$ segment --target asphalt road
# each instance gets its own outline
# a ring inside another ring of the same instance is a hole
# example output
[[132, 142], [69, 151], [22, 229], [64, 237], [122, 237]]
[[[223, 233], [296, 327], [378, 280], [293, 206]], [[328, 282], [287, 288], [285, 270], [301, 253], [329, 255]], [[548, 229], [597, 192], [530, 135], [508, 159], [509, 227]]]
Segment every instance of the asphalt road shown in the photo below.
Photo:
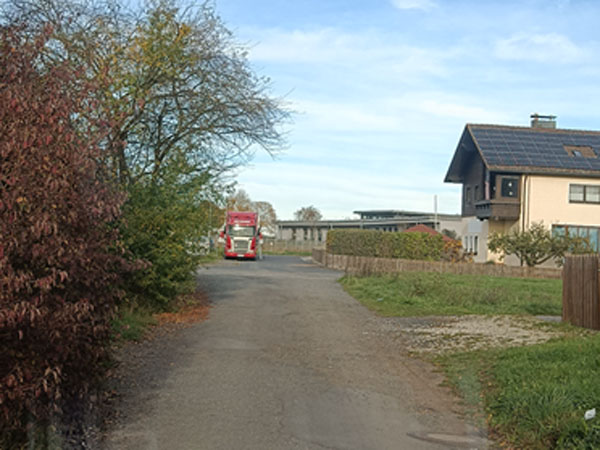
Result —
[[209, 320], [147, 344], [144, 369], [135, 387], [125, 394], [123, 417], [105, 442], [108, 449], [261, 449], [418, 449], [485, 448], [485, 440], [462, 439], [476, 431], [458, 417], [456, 401], [448, 391], [438, 385], [443, 380], [427, 363], [408, 358], [391, 332], [382, 332], [379, 319], [344, 292], [336, 281], [342, 274], [309, 263], [297, 257], [268, 256], [261, 262], [225, 261], [199, 271], [199, 287], [207, 292], [213, 304]]

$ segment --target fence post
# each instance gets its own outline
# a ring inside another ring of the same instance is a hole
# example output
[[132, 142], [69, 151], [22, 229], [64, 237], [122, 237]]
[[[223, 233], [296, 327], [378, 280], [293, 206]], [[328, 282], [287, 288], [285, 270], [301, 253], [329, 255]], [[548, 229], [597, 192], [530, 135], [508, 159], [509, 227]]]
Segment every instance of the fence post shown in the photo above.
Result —
[[563, 320], [577, 326], [594, 329], [600, 329], [600, 302], [599, 259], [598, 255], [573, 255], [565, 258], [565, 262], [562, 273], [563, 283], [563, 312], [562, 316]]

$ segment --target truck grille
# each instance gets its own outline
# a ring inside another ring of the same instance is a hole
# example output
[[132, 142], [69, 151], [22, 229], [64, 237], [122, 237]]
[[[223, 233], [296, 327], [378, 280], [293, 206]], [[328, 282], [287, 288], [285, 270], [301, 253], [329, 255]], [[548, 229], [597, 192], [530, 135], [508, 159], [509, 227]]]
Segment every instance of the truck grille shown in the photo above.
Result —
[[234, 240], [234, 249], [233, 249], [235, 253], [247, 253], [249, 249], [249, 241], [247, 240]]

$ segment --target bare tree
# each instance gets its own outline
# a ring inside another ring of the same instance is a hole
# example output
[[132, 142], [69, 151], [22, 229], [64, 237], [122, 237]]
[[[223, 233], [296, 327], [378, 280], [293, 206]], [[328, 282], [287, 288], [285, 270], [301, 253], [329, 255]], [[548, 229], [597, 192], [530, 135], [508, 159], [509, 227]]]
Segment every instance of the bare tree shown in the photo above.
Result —
[[277, 218], [275, 210], [270, 202], [263, 201], [257, 201], [253, 203], [254, 210], [259, 214], [262, 228], [268, 234], [272, 235], [276, 235], [277, 227]]
[[295, 220], [310, 221], [318, 221], [322, 219], [322, 214], [317, 208], [312, 205], [303, 207], [298, 210], [294, 213]]
[[248, 194], [243, 190], [239, 189], [234, 194], [227, 198], [227, 210], [232, 211], [248, 211], [257, 212], [259, 215], [262, 227], [270, 234], [275, 234], [277, 225], [276, 224], [277, 218], [275, 210], [272, 205], [272, 204], [266, 201], [252, 201]]
[[254, 211], [254, 205], [248, 194], [242, 189], [238, 189], [235, 193], [228, 197], [226, 201], [227, 205], [227, 210], [232, 211]]

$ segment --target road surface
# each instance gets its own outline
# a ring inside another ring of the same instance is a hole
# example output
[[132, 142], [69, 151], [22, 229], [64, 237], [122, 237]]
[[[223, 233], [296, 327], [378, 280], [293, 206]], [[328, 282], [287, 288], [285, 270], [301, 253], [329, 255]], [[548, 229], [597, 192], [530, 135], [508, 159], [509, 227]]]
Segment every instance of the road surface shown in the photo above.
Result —
[[135, 381], [124, 395], [122, 416], [104, 443], [108, 449], [249, 449], [263, 450], [274, 449], [419, 449], [486, 448], [486, 441], [472, 436], [477, 432], [459, 417], [455, 398], [438, 384], [443, 380], [427, 363], [407, 357], [393, 333], [381, 328], [381, 320], [344, 292], [336, 282], [341, 273], [322, 268], [298, 257], [268, 256], [261, 262], [224, 261], [199, 271], [199, 287], [207, 293], [213, 304], [208, 320], [141, 346], [145, 356]]

